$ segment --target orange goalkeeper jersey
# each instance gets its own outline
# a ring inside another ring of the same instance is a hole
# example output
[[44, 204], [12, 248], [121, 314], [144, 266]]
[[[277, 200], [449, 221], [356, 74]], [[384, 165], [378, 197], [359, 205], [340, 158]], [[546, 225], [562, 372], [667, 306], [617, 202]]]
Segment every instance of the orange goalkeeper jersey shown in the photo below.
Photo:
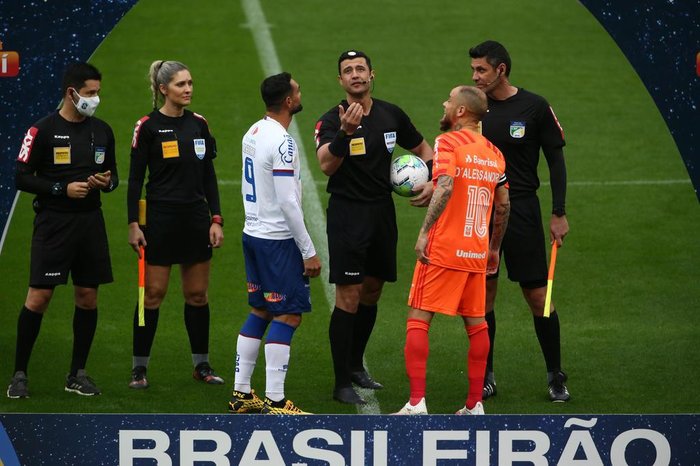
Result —
[[439, 176], [444, 175], [450, 176], [454, 181], [453, 192], [443, 212], [429, 231], [429, 240], [426, 251], [431, 263], [449, 268], [483, 273], [486, 269], [489, 245], [489, 225], [496, 186], [506, 184], [505, 167], [505, 160], [501, 152], [483, 136], [465, 129], [442, 134], [436, 138], [433, 173], [433, 181], [436, 185]]

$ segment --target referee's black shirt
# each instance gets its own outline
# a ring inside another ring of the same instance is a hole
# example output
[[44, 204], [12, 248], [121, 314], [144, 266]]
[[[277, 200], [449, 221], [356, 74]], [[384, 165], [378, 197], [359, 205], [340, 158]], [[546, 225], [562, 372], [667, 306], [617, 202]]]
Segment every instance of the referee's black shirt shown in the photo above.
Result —
[[542, 97], [519, 87], [516, 95], [501, 101], [488, 98], [489, 111], [483, 119], [482, 134], [500, 149], [506, 160], [506, 174], [509, 183], [511, 199], [535, 194], [540, 185], [537, 170], [540, 157], [540, 148], [545, 147], [559, 148], [565, 145], [562, 130], [548, 102]]
[[[367, 202], [390, 199], [392, 191], [390, 180], [390, 164], [397, 145], [409, 150], [418, 146], [425, 139], [417, 130], [406, 113], [397, 106], [388, 102], [373, 98], [373, 102], [369, 115], [363, 116], [360, 125], [353, 135], [349, 136], [349, 143], [361, 137], [364, 142], [364, 154], [350, 155], [343, 162], [335, 173], [328, 178], [327, 191], [333, 195], [356, 201]], [[338, 106], [332, 108], [319, 119], [316, 126], [316, 136], [317, 148], [332, 141], [340, 128], [340, 122]], [[344, 99], [341, 103], [346, 110], [350, 104]]]
[[[86, 182], [89, 176], [110, 170], [112, 179], [112, 190], [118, 185], [118, 176], [115, 155], [115, 142], [113, 132], [107, 123], [95, 117], [87, 117], [81, 122], [69, 122], [56, 111], [35, 123], [26, 133], [17, 161], [17, 188], [37, 195], [35, 202], [41, 209], [74, 212], [94, 210], [101, 206], [100, 190], [91, 189], [85, 198], [75, 199], [66, 196], [66, 186], [74, 181]], [[64, 186], [62, 194], [58, 196], [52, 194], [52, 186], [58, 182]]]

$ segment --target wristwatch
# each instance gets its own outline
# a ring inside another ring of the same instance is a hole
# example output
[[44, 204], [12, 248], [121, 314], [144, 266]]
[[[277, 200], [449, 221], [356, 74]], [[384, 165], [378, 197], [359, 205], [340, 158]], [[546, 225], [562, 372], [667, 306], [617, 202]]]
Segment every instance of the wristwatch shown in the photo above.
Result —
[[61, 196], [64, 194], [64, 186], [61, 182], [57, 182], [52, 185], [51, 190], [51, 194], [56, 197]]

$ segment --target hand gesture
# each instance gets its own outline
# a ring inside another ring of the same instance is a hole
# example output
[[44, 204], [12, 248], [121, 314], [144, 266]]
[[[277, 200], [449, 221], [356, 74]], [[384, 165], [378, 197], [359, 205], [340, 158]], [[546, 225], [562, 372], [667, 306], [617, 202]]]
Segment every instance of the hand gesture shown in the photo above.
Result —
[[364, 110], [361, 104], [356, 102], [352, 102], [346, 111], [341, 104], [339, 105], [340, 129], [348, 135], [352, 135], [360, 125]]

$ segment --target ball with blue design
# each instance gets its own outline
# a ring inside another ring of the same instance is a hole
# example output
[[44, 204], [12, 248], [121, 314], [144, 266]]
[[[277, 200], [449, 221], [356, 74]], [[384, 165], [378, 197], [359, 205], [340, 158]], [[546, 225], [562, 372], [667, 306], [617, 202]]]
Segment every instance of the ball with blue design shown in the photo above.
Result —
[[417, 156], [410, 154], [399, 156], [392, 161], [390, 173], [390, 181], [394, 192], [399, 195], [405, 197], [410, 197], [417, 194], [416, 187], [428, 181], [429, 170], [425, 162]]

